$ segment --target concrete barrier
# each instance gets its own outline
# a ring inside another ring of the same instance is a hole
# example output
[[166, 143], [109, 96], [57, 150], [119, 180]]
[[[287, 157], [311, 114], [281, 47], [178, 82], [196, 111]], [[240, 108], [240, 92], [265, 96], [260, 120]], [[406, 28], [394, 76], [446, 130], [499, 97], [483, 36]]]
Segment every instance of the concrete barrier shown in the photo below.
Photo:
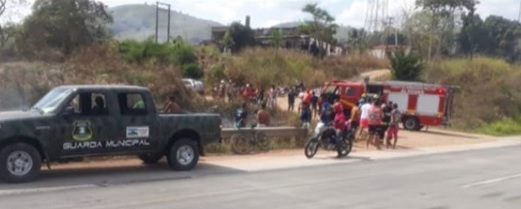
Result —
[[290, 138], [295, 137], [299, 138], [303, 138], [307, 137], [308, 133], [308, 129], [289, 126], [284, 126], [282, 127], [259, 127], [252, 129], [250, 127], [240, 128], [242, 129], [232, 128], [223, 128], [221, 132], [221, 136], [223, 139], [227, 139], [231, 137], [232, 135], [237, 134], [243, 133], [247, 134], [252, 132], [253, 131], [260, 132], [264, 133], [267, 137], [273, 137]]

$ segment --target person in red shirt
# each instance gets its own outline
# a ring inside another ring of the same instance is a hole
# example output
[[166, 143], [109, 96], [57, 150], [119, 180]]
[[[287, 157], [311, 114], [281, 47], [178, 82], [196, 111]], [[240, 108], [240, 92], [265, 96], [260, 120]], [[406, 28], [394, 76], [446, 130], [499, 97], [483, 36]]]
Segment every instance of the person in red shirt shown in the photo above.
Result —
[[380, 140], [379, 138], [382, 131], [382, 123], [383, 113], [381, 107], [381, 103], [379, 100], [375, 100], [375, 101], [369, 110], [368, 125], [368, 130], [369, 134], [366, 143], [366, 148], [369, 148], [370, 143], [374, 145], [378, 150], [381, 150], [380, 144]]
[[337, 105], [333, 107], [335, 112], [335, 116], [333, 121], [333, 125], [336, 131], [336, 137], [338, 143], [339, 139], [340, 141], [343, 134], [344, 134], [347, 128], [346, 123], [346, 119], [345, 115], [343, 111], [343, 107], [341, 105]]

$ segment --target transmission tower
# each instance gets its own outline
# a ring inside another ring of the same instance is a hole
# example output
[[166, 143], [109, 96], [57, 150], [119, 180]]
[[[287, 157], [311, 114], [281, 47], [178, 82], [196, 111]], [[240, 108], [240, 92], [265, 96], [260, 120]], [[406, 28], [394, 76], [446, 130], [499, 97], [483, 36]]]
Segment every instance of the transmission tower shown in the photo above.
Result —
[[518, 22], [521, 22], [521, 2], [520, 0], [520, 4], [518, 18]]
[[389, 1], [387, 0], [367, 0], [367, 6], [365, 24], [364, 29], [368, 32], [373, 32], [380, 31], [385, 28], [387, 23], [389, 19], [388, 9], [389, 5]]

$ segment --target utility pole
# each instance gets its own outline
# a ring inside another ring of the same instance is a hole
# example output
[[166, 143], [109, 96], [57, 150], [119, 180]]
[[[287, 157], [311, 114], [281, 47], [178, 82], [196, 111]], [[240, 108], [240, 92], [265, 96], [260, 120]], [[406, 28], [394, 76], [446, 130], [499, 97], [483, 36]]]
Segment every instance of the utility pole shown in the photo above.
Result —
[[518, 18], [518, 22], [521, 22], [521, 2], [520, 0], [520, 4]]
[[167, 29], [167, 42], [169, 42], [170, 38], [170, 33], [171, 15], [171, 5], [166, 3], [158, 2], [156, 2], [156, 18], [155, 27], [156, 25], [155, 32], [155, 40], [157, 44], [158, 42], [159, 22], [159, 18], [160, 6], [166, 6], [168, 9]]

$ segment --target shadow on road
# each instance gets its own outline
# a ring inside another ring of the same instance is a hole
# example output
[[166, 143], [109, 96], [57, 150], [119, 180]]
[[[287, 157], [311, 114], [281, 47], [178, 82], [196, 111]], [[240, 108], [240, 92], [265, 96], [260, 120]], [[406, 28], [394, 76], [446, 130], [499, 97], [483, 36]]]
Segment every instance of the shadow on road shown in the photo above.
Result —
[[240, 173], [245, 171], [201, 163], [193, 170], [181, 172], [171, 170], [165, 162], [160, 162], [159, 164], [149, 166], [140, 164], [111, 167], [91, 167], [69, 168], [60, 168], [56, 170], [52, 170], [42, 167], [42, 172], [39, 178], [32, 182], [21, 184], [8, 184], [0, 181], [0, 191], [14, 190], [35, 189], [54, 187], [96, 186], [100, 187], [125, 184], [161, 181], [167, 181], [193, 178], [210, 175]]

